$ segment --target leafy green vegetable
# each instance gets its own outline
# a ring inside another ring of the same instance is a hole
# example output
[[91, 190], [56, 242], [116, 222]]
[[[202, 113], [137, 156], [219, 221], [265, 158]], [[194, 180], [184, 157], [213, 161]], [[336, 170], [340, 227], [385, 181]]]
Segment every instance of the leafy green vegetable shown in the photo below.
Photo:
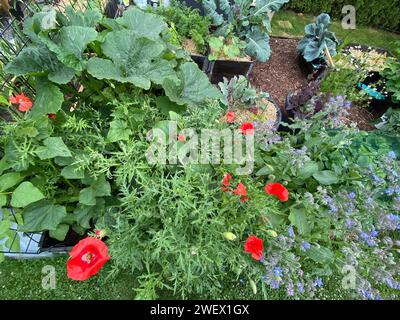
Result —
[[19, 228], [23, 231], [37, 232], [45, 230], [56, 230], [58, 226], [61, 222], [63, 218], [67, 215], [65, 207], [55, 204], [49, 200], [41, 200], [31, 204], [24, 209], [22, 213], [24, 221], [24, 225]]
[[45, 197], [44, 196], [40, 190], [35, 187], [32, 183], [28, 182], [23, 182], [15, 189], [12, 195], [11, 201], [10, 205], [16, 208], [22, 208], [32, 203], [43, 199]]
[[106, 37], [102, 47], [104, 54], [112, 60], [94, 57], [90, 59], [88, 63], [88, 72], [98, 79], [112, 79], [121, 82], [128, 82], [146, 90], [150, 88], [151, 83], [161, 84], [166, 79], [177, 81], [172, 62], [163, 59], [162, 55], [165, 49], [164, 45], [144, 37], [139, 38], [134, 34], [128, 30], [110, 32]]
[[217, 89], [211, 85], [206, 75], [199, 69], [195, 63], [187, 62], [180, 66], [178, 74], [180, 81], [180, 85], [169, 79], [164, 81], [163, 85], [166, 94], [170, 100], [175, 102], [180, 105], [186, 104], [190, 106], [194, 106], [203, 102], [207, 98], [213, 98], [218, 99], [221, 95], [218, 89]]

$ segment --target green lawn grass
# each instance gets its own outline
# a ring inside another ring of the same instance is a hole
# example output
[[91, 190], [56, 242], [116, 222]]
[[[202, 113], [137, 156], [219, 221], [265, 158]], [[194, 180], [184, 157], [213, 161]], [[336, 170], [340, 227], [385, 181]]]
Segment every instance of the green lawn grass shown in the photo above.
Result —
[[[120, 274], [112, 279], [108, 278], [110, 274], [110, 264], [108, 264], [95, 276], [83, 282], [71, 281], [66, 274], [66, 257], [59, 257], [59, 258], [39, 260], [22, 260], [6, 259], [0, 266], [0, 299], [9, 300], [96, 300], [109, 299], [114, 300], [134, 298], [134, 278], [128, 275]], [[42, 278], [47, 274], [42, 273], [43, 266], [54, 266], [56, 274], [55, 289], [44, 290], [42, 286]]]
[[[86, 281], [82, 282], [73, 281], [68, 278], [66, 274], [66, 256], [56, 257], [58, 258], [34, 260], [22, 260], [6, 259], [0, 266], [0, 300], [122, 300], [130, 300], [135, 298], [135, 293], [134, 288], [137, 284], [133, 275], [121, 273], [111, 276], [112, 262], [107, 263], [99, 273]], [[263, 300], [264, 296], [260, 287], [256, 296], [247, 281], [239, 281], [233, 278], [224, 284], [223, 293], [220, 298], [222, 300], [228, 300], [232, 299], [243, 300]], [[339, 285], [341, 281], [333, 281], [318, 293], [318, 298], [332, 300], [349, 298], [349, 292], [341, 289]], [[49, 265], [54, 266], [56, 273], [56, 288], [48, 290], [42, 288], [42, 279], [47, 274], [42, 273], [42, 268]], [[272, 300], [279, 299], [287, 299], [286, 293], [281, 290], [267, 290], [267, 298]], [[179, 299], [179, 297], [175, 297], [169, 292], [161, 292], [159, 299]], [[205, 297], [192, 297], [192, 299], [202, 299]]]
[[[400, 41], [400, 35], [381, 30], [376, 29], [363, 26], [359, 26], [354, 30], [347, 30], [343, 29], [339, 21], [334, 21], [330, 29], [335, 33], [340, 40], [344, 40], [353, 43], [361, 44], [369, 46], [383, 48], [393, 52], [396, 48], [396, 42]], [[311, 15], [300, 15], [292, 11], [282, 10], [275, 14], [272, 20], [272, 36], [300, 38], [304, 37], [304, 28], [306, 25], [315, 21], [315, 17]], [[279, 21], [289, 21], [293, 28], [287, 28], [284, 23], [279, 24]], [[397, 48], [400, 46], [397, 43]]]

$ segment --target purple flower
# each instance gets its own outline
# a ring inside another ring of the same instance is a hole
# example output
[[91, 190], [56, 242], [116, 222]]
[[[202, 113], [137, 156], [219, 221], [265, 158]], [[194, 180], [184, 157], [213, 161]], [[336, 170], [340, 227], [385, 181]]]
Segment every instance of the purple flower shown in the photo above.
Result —
[[300, 247], [300, 248], [302, 251], [306, 251], [310, 249], [311, 247], [310, 243], [306, 241], [303, 241]]
[[390, 151], [388, 154], [389, 157], [393, 159], [396, 159], [397, 157], [396, 153], [394, 151]]
[[351, 229], [354, 225], [354, 221], [350, 219], [347, 219], [345, 223], [346, 227], [349, 229]]
[[293, 227], [290, 226], [288, 229], [288, 231], [289, 237], [294, 238], [295, 237], [295, 233], [294, 232]]
[[279, 267], [275, 267], [273, 271], [274, 273], [277, 277], [281, 277], [283, 276], [283, 272], [281, 268]]
[[304, 287], [303, 283], [299, 282], [296, 284], [298, 290], [300, 293], [304, 293], [305, 289], [304, 291]]
[[355, 199], [356, 197], [356, 193], [354, 192], [352, 192], [348, 194], [348, 197], [351, 199]]
[[279, 289], [280, 285], [278, 281], [274, 280], [270, 282], [272, 283], [270, 284], [273, 289]]
[[317, 287], [322, 287], [324, 284], [322, 279], [321, 278], [318, 278], [314, 281], [313, 286], [319, 288]]

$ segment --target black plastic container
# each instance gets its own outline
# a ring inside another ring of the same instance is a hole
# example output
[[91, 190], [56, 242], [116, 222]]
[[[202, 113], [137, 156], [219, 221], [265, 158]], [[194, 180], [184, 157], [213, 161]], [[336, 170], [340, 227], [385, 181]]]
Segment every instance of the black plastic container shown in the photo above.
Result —
[[64, 253], [69, 252], [78, 242], [88, 236], [85, 235], [80, 235], [76, 233], [73, 229], [70, 229], [64, 241], [59, 241], [55, 239], [51, 238], [48, 231], [43, 232], [39, 244], [40, 252], [45, 252]]
[[224, 80], [222, 78], [226, 78], [229, 80], [235, 76], [243, 75], [247, 78], [252, 70], [255, 61], [242, 61], [220, 60], [214, 61], [209, 61], [208, 66], [208, 73], [211, 83], [216, 84]]
[[199, 69], [206, 73], [207, 72], [208, 64], [208, 60], [206, 56], [200, 55], [193, 55], [192, 53], [191, 57], [194, 62], [198, 65]]
[[320, 58], [310, 62], [306, 61], [302, 54], [298, 54], [297, 59], [299, 65], [302, 71], [305, 76], [310, 76], [314, 78], [318, 77], [318, 75], [322, 74], [327, 68], [327, 64], [326, 64], [325, 60]]

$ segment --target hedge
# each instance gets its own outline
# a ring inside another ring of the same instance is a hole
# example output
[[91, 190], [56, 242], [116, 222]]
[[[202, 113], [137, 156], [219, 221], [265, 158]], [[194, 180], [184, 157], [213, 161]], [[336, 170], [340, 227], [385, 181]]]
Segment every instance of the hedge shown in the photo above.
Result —
[[400, 0], [321, 0], [291, 0], [286, 7], [295, 11], [304, 13], [308, 13], [316, 15], [322, 12], [328, 13], [336, 19], [340, 19], [343, 17], [342, 10], [343, 6], [347, 5], [351, 5], [355, 6], [357, 15], [357, 24], [363, 25], [396, 31], [400, 31]]

